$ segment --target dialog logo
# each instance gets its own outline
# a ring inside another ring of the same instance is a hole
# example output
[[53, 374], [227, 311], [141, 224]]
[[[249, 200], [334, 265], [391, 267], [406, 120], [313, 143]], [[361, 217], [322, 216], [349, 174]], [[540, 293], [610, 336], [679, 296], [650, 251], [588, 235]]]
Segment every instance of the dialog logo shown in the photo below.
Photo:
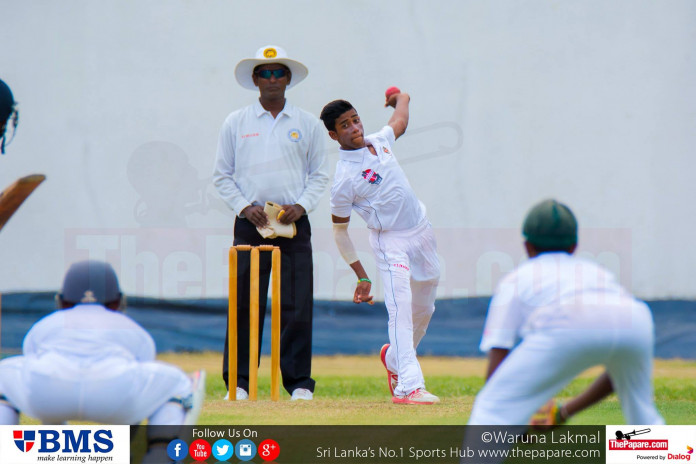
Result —
[[249, 461], [256, 456], [256, 445], [250, 440], [245, 439], [238, 442], [235, 448], [235, 452], [239, 460], [244, 461]]
[[14, 442], [18, 449], [23, 452], [27, 452], [31, 450], [35, 443], [36, 435], [36, 431], [18, 430], [14, 430], [13, 433]]
[[167, 447], [167, 453], [170, 458], [175, 461], [183, 460], [188, 453], [188, 444], [184, 441], [180, 439], [177, 439], [170, 442]]
[[229, 441], [225, 439], [220, 439], [214, 443], [212, 447], [212, 451], [213, 457], [220, 461], [226, 461], [233, 457], [235, 449], [234, 445]]
[[668, 453], [667, 456], [667, 460], [673, 460], [690, 461], [691, 459], [691, 455], [693, 452], [693, 448], [687, 445], [686, 447], [687, 449], [686, 454], [679, 453], [677, 454]]

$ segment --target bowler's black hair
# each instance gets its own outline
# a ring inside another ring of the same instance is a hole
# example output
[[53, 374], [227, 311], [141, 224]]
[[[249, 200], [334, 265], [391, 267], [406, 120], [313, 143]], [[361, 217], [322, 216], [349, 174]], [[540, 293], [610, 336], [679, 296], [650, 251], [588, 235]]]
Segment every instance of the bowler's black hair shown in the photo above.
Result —
[[325, 105], [320, 115], [320, 119], [322, 120], [328, 131], [335, 131], [336, 119], [346, 112], [354, 108], [351, 103], [345, 100], [335, 100]]

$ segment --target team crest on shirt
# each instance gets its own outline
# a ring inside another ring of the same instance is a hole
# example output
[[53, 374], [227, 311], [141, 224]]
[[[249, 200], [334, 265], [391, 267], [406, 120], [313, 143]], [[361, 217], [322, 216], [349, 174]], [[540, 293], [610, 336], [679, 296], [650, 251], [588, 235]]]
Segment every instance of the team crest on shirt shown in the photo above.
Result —
[[382, 149], [384, 153], [389, 154], [390, 154], [390, 152], [386, 147], [382, 146]]
[[380, 184], [382, 180], [382, 177], [376, 172], [371, 169], [368, 169], [362, 172], [362, 176], [367, 182], [371, 184], [376, 185]]
[[302, 134], [299, 129], [291, 129], [288, 133], [288, 137], [290, 141], [295, 142], [299, 142], [302, 138]]
[[27, 452], [31, 450], [35, 443], [36, 436], [35, 438], [36, 431], [20, 430], [13, 430], [13, 434], [14, 442], [18, 449], [23, 452]]

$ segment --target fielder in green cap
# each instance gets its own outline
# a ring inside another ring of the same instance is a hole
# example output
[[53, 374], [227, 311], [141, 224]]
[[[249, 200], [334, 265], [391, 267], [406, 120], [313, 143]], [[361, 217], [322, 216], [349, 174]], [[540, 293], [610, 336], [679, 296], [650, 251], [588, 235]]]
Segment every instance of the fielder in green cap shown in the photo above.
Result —
[[[611, 273], [593, 262], [573, 256], [578, 242], [578, 228], [576, 218], [567, 206], [555, 200], [545, 200], [533, 207], [527, 214], [522, 230], [529, 259], [503, 278], [497, 287], [490, 303], [480, 347], [488, 356], [489, 361], [486, 384], [477, 396], [469, 421], [469, 425], [519, 425], [531, 423], [537, 409], [548, 415], [547, 426], [563, 422], [573, 414], [595, 403], [615, 391], [619, 397], [625, 418], [629, 424], [664, 424], [654, 404], [652, 378], [654, 332], [652, 315], [647, 305], [635, 298], [619, 284]], [[586, 392], [562, 405], [555, 404], [552, 399], [563, 388], [588, 367], [603, 365], [606, 370]]]
[[523, 227], [523, 234], [527, 242], [539, 251], [567, 251], [571, 253], [576, 245], [578, 237], [577, 232], [578, 227], [576, 219], [571, 210], [565, 205], [553, 199], [548, 199], [534, 206], [527, 214]]

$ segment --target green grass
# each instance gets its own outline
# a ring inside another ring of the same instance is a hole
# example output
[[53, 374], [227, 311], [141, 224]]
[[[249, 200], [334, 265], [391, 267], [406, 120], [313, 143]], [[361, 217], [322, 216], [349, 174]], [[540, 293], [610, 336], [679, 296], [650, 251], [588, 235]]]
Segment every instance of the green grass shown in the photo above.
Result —
[[[421, 357], [421, 363], [429, 390], [441, 397], [441, 404], [426, 407], [393, 405], [390, 401], [384, 370], [377, 356], [314, 357], [313, 375], [317, 383], [314, 400], [310, 402], [290, 402], [288, 393], [281, 389], [281, 402], [270, 402], [270, 383], [268, 360], [263, 358], [259, 377], [258, 402], [232, 402], [223, 400], [226, 390], [221, 377], [221, 353], [196, 353], [170, 354], [159, 356], [162, 360], [176, 364], [187, 372], [203, 368], [207, 370], [206, 399], [198, 424], [208, 425], [466, 425], [476, 395], [484, 383], [485, 360], [480, 358], [465, 359], [459, 358]], [[655, 364], [655, 401], [668, 424], [693, 424], [696, 416], [696, 361], [672, 360], [658, 360]], [[612, 395], [607, 400], [573, 417], [569, 424], [599, 425], [604, 424], [620, 424], [625, 422], [616, 396]], [[567, 399], [583, 391], [602, 370], [594, 368], [580, 376], [559, 393], [558, 399]], [[22, 424], [35, 424], [35, 420], [22, 416]]]
[[[254, 425], [302, 424], [307, 425], [409, 425], [463, 425], [467, 422], [475, 396], [484, 383], [485, 359], [439, 358], [422, 357], [421, 362], [429, 389], [441, 398], [441, 404], [427, 407], [393, 405], [390, 401], [383, 368], [377, 356], [316, 357], [314, 361], [314, 377], [317, 382], [314, 402], [291, 402], [287, 393], [281, 387], [281, 402], [270, 402], [270, 381], [267, 360], [262, 360], [259, 381], [259, 402], [231, 402], [222, 400], [226, 390], [220, 376], [221, 355], [217, 353], [199, 354], [165, 355], [163, 359], [177, 364], [188, 371], [203, 367], [208, 371], [207, 396], [199, 423], [209, 425], [239, 424]], [[655, 397], [658, 408], [669, 424], [693, 424], [696, 416], [696, 361], [658, 360], [655, 369]], [[602, 403], [573, 417], [570, 424], [608, 424], [625, 422], [616, 396], [612, 395]], [[558, 395], [559, 399], [569, 398], [579, 393], [591, 383], [602, 370], [595, 368], [585, 373], [570, 384]]]

